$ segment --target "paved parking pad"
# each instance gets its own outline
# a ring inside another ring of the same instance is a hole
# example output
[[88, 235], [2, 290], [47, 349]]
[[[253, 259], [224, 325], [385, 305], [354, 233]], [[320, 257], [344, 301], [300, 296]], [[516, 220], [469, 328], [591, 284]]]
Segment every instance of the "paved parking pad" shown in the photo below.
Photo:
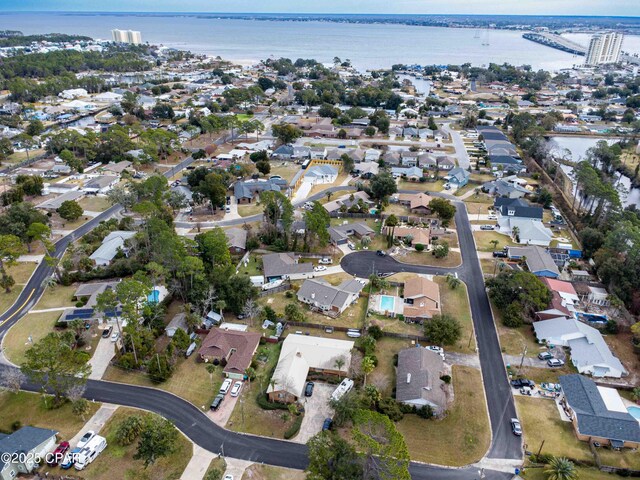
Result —
[[329, 404], [329, 400], [331, 395], [337, 386], [324, 383], [315, 382], [315, 386], [311, 397], [303, 397], [302, 402], [305, 409], [305, 415], [299, 433], [292, 440], [299, 443], [305, 443], [318, 432], [322, 430], [322, 426], [325, 419], [333, 416], [333, 411]]

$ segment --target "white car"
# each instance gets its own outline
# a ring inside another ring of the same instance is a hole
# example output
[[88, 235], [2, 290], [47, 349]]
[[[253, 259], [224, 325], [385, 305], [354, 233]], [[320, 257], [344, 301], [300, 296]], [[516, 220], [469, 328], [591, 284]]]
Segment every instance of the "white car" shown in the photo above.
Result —
[[219, 394], [226, 395], [226, 394], [229, 390], [231, 388], [232, 380], [227, 378], [228, 379], [225, 379], [221, 386], [219, 390]]
[[324, 265], [329, 265], [333, 263], [333, 261], [331, 258], [327, 257], [322, 257], [318, 262], [319, 264]]
[[233, 475], [229, 474], [226, 474], [223, 479], [224, 480], [234, 480], [234, 479]]
[[120, 336], [120, 333], [116, 331], [111, 336], [111, 342], [117, 342]]
[[87, 431], [80, 439], [77, 444], [77, 448], [82, 448], [97, 434], [93, 431]]
[[444, 351], [442, 347], [434, 346], [426, 346], [425, 349], [432, 351], [439, 354], [444, 360], [445, 356]]
[[491, 214], [486, 217], [490, 220], [497, 220], [497, 216], [492, 214]]
[[232, 397], [237, 397], [239, 394], [243, 384], [242, 383], [241, 381], [236, 381], [232, 388], [230, 393]]
[[319, 266], [314, 267], [314, 271], [317, 272], [319, 272], [327, 270], [327, 267], [323, 265], [319, 265]]

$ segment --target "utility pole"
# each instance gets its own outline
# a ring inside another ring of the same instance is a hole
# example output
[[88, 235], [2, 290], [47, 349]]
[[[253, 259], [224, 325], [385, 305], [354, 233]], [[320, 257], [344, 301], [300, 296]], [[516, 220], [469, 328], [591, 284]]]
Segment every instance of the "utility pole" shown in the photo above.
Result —
[[523, 350], [520, 365], [519, 370], [521, 370], [523, 366], [524, 359], [527, 352], [527, 346], [525, 345], [523, 345]]

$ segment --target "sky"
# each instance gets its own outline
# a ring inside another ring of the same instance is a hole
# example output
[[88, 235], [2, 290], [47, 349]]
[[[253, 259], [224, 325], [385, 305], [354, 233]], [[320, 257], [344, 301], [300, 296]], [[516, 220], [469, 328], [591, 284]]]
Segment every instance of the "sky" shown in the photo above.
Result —
[[106, 11], [129, 12], [225, 12], [240, 13], [244, 12], [285, 13], [326, 13], [447, 14], [565, 15], [627, 16], [640, 16], [640, 0], [440, 0], [323, 0], [319, 1], [301, 0], [0, 0], [0, 12], [13, 11]]

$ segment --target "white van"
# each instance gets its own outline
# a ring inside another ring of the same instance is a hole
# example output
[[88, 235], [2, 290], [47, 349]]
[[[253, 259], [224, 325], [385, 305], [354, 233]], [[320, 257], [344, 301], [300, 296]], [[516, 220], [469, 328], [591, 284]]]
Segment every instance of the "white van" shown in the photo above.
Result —
[[223, 395], [227, 395], [226, 394], [229, 390], [232, 384], [232, 380], [228, 378], [226, 379], [225, 379], [220, 388], [219, 393]]
[[77, 455], [74, 466], [76, 470], [82, 470], [94, 460], [107, 446], [107, 442], [105, 438], [96, 434]]
[[354, 385], [354, 381], [348, 378], [344, 378], [336, 389], [331, 395], [330, 399], [336, 401], [341, 398], [352, 389]]

